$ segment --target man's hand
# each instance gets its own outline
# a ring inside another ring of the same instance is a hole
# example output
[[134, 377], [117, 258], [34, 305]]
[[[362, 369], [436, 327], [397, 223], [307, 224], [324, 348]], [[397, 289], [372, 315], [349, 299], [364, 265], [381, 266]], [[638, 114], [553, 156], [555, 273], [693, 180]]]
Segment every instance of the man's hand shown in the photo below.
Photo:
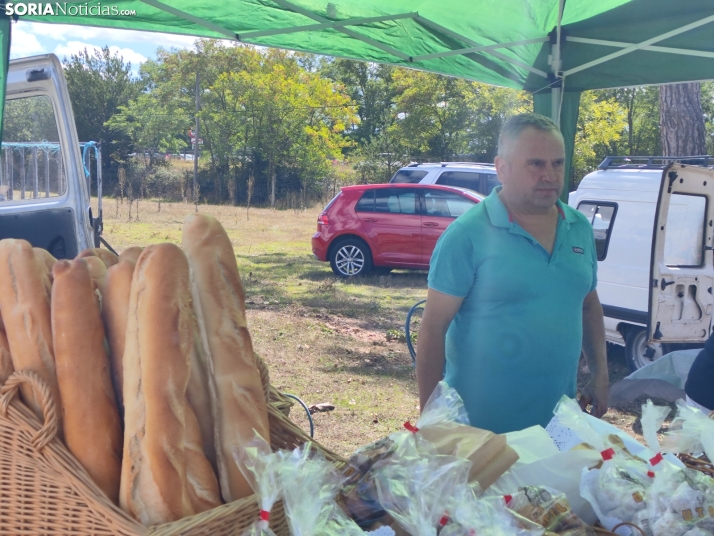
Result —
[[607, 362], [606, 344], [603, 315], [603, 311], [596, 291], [592, 291], [585, 297], [583, 305], [583, 351], [592, 377], [581, 392], [580, 406], [585, 412], [588, 405], [592, 405], [591, 414], [599, 419], [607, 412], [609, 392], [609, 378]]
[[585, 386], [582, 390], [579, 402], [580, 406], [583, 411], [587, 411], [588, 405], [592, 405], [591, 415], [600, 418], [608, 411], [609, 387], [609, 383], [607, 378], [603, 379], [599, 379], [592, 378]]

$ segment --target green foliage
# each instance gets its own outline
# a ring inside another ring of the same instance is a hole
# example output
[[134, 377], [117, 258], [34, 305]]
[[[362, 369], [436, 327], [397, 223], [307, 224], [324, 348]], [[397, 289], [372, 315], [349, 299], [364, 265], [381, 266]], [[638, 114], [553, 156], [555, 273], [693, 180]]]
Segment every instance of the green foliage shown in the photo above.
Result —
[[110, 159], [121, 162], [132, 149], [129, 139], [105, 123], [123, 106], [128, 105], [129, 101], [138, 97], [142, 90], [142, 82], [131, 75], [131, 62], [125, 62], [118, 53], [112, 54], [106, 45], [101, 51], [96, 50], [91, 53], [85, 48], [82, 52], [69, 58], [64, 58], [63, 65], [78, 135], [80, 141], [101, 141], [106, 167], [111, 165]]

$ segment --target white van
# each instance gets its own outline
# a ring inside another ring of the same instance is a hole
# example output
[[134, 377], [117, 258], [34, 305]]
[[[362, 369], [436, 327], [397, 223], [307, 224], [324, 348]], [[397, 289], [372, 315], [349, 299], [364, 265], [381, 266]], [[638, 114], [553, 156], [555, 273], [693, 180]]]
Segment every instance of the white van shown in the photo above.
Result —
[[714, 271], [712, 228], [714, 202], [714, 169], [690, 165], [696, 163], [705, 166], [714, 164], [714, 157], [698, 157], [677, 159], [658, 157], [608, 157], [597, 170], [583, 178], [577, 190], [570, 193], [569, 204], [587, 216], [593, 224], [598, 256], [598, 294], [604, 310], [607, 341], [624, 346], [628, 365], [636, 370], [682, 344], [704, 344], [711, 331]]

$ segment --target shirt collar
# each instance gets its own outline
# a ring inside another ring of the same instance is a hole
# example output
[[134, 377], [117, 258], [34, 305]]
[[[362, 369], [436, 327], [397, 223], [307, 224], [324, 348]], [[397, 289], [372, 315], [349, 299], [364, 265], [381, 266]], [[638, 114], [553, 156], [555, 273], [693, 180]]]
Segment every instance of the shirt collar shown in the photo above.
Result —
[[[503, 186], [496, 186], [483, 202], [492, 224], [497, 227], [509, 228], [514, 222], [508, 210], [501, 200], [498, 194]], [[571, 214], [572, 211], [567, 211], [559, 198], [556, 202], [556, 207], [561, 219], [571, 224], [578, 219], [575, 214]]]

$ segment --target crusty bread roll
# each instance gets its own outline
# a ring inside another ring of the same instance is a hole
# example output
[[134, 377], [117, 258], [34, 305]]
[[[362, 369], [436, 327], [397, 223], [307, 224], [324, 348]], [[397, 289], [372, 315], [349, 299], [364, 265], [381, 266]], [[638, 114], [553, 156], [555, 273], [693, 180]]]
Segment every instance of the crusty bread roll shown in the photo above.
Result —
[[[38, 261], [32, 247], [27, 241], [14, 239], [0, 240], [0, 309], [11, 354], [14, 370], [31, 370], [48, 384], [58, 405], [60, 401], [55, 366], [50, 313], [50, 284], [46, 267]], [[36, 414], [43, 421], [41, 400], [33, 392], [29, 386], [21, 386], [22, 399]], [[59, 435], [61, 439], [61, 418]]]
[[57, 374], [65, 434], [65, 442], [69, 450], [84, 467], [96, 483], [114, 503], [118, 502], [121, 469], [122, 439], [121, 425], [110, 375], [110, 363], [104, 347], [104, 331], [100, 314], [98, 298], [93, 287], [86, 259], [77, 259], [73, 261], [59, 260], [54, 267], [54, 282], [52, 292], [52, 324]]
[[128, 260], [119, 260], [121, 261], [107, 270], [102, 306], [102, 317], [104, 322], [105, 332], [110, 350], [110, 359], [112, 367], [112, 378], [120, 408], [120, 413], [123, 413], [123, 369], [122, 362], [126, 337], [126, 328], [132, 278], [134, 269], [134, 263]]
[[0, 386], [2, 386], [12, 374], [14, 370], [11, 357], [9, 345], [6, 335], [0, 324]]
[[99, 257], [93, 256], [82, 257], [87, 265], [90, 277], [95, 289], [99, 291], [100, 295], [103, 295], [106, 281], [107, 271], [106, 265], [104, 263]]
[[202, 334], [215, 429], [217, 461], [222, 494], [226, 502], [237, 500], [252, 494], [252, 490], [233, 458], [232, 451], [252, 440], [256, 431], [269, 442], [269, 430], [266, 401], [245, 318], [244, 295], [231, 242], [221, 224], [213, 217], [196, 214], [187, 217], [184, 224], [182, 243], [190, 264], [194, 302]]
[[124, 375], [125, 430], [120, 498], [120, 506], [146, 525], [165, 523], [220, 505], [220, 494], [217, 479], [203, 451], [201, 436], [195, 414], [188, 402], [186, 394], [190, 370], [190, 355], [195, 344], [192, 326], [194, 316], [190, 290], [188, 263], [181, 249], [171, 243], [148, 246], [137, 261], [132, 280], [123, 359]]
[[47, 270], [49, 275], [50, 281], [52, 281], [52, 271], [54, 264], [56, 260], [47, 250], [42, 248], [34, 247], [33, 250], [38, 261], [45, 266]]
[[134, 246], [128, 248], [122, 252], [119, 256], [119, 260], [127, 260], [136, 265], [138, 258], [143, 250], [143, 247]]
[[117, 255], [106, 249], [96, 248], [91, 248], [83, 250], [76, 258], [85, 258], [93, 256], [101, 259], [107, 269], [116, 264], [119, 259]]

